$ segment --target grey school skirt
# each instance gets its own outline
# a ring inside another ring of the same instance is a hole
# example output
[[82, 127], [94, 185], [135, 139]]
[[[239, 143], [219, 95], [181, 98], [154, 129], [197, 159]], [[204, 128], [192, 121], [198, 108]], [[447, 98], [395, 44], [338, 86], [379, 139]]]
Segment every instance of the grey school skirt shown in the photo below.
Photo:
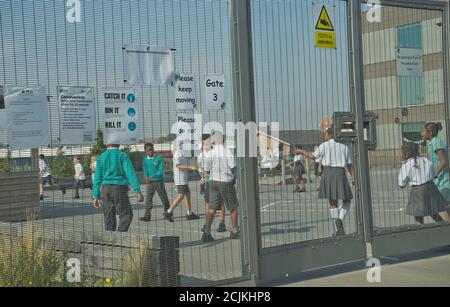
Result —
[[326, 199], [332, 201], [336, 201], [341, 200], [345, 202], [350, 202], [353, 198], [353, 193], [351, 188], [346, 174], [346, 170], [343, 168], [329, 167], [325, 167], [322, 174], [320, 187], [319, 192], [319, 199]]
[[420, 186], [413, 186], [411, 189], [408, 205], [406, 210], [406, 214], [411, 216], [418, 217], [434, 216], [435, 215], [445, 211], [447, 207], [448, 203], [433, 182], [429, 182], [425, 184]]

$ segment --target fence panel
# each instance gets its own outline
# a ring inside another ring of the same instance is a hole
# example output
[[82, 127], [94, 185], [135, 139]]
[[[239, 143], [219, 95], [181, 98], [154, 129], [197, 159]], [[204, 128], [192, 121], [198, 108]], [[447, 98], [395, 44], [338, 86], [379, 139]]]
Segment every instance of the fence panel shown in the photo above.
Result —
[[[60, 115], [57, 86], [94, 86], [97, 105], [97, 128], [102, 130], [105, 124], [100, 107], [102, 88], [120, 88], [126, 86], [123, 47], [127, 44], [163, 47], [175, 49], [175, 70], [180, 73], [192, 73], [196, 78], [198, 104], [196, 114], [202, 115], [203, 124], [214, 122], [225, 127], [233, 118], [230, 34], [230, 2], [225, 0], [172, 0], [86, 0], [81, 2], [80, 22], [71, 23], [66, 19], [70, 9], [64, 0], [41, 1], [15, 0], [0, 0], [0, 85], [46, 86], [49, 104], [50, 145], [37, 151], [7, 149], [7, 131], [5, 110], [0, 110], [0, 158], [12, 165], [3, 176], [9, 177], [29, 171], [37, 171], [37, 154], [43, 154], [53, 173], [56, 185], [45, 188], [44, 197], [39, 204], [39, 215], [27, 217], [27, 221], [1, 221], [0, 234], [20, 237], [10, 251], [21, 247], [28, 230], [33, 229], [36, 236], [56, 242], [60, 250], [65, 250], [62, 246], [72, 246], [68, 251], [74, 258], [81, 257], [96, 276], [113, 278], [120, 286], [130, 281], [118, 273], [135, 268], [144, 253], [149, 251], [152, 261], [152, 285], [207, 286], [247, 278], [248, 274], [243, 264], [241, 241], [229, 239], [230, 224], [228, 214], [226, 218], [227, 232], [216, 232], [219, 218], [213, 226], [214, 243], [205, 244], [200, 241], [204, 222], [205, 201], [199, 185], [199, 174], [191, 172], [192, 211], [200, 215], [200, 220], [187, 221], [184, 208], [175, 210], [175, 223], [169, 223], [163, 219], [163, 208], [160, 199], [156, 196], [152, 222], [147, 223], [139, 220], [144, 216], [145, 206], [138, 203], [134, 193], [130, 193], [134, 214], [134, 220], [128, 233], [114, 235], [105, 231], [102, 211], [92, 207], [92, 192], [88, 187], [81, 190], [80, 199], [75, 199], [72, 158], [80, 155], [85, 171], [89, 174], [90, 157], [96, 149], [91, 146], [62, 146], [60, 132]], [[174, 138], [171, 129], [177, 118], [174, 91], [171, 86], [135, 86], [136, 94], [139, 99], [138, 112], [142, 115], [138, 124], [142, 126], [138, 143], [126, 149], [140, 177], [144, 193], [145, 185], [141, 174], [144, 142], [155, 142], [157, 151], [164, 157], [166, 185], [170, 201], [176, 197], [176, 188], [173, 182], [171, 142]], [[206, 110], [203, 81], [205, 74], [224, 74], [226, 83], [227, 110], [219, 112]], [[154, 242], [158, 237], [170, 241], [156, 246]], [[102, 143], [101, 136], [97, 135], [97, 142]], [[167, 276], [168, 272], [178, 277]], [[157, 283], [164, 279], [166, 284]]]

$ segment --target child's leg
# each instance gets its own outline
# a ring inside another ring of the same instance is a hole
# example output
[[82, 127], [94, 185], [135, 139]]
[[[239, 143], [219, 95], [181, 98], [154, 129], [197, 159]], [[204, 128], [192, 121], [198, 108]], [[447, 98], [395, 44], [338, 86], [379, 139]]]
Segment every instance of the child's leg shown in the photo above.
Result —
[[330, 214], [333, 221], [333, 224], [335, 228], [337, 231], [336, 222], [339, 218], [339, 212], [338, 205], [338, 201], [330, 201]]
[[349, 201], [344, 201], [340, 207], [339, 208], [339, 219], [341, 219], [344, 223], [348, 215], [350, 211], [351, 207], [351, 202]]
[[450, 222], [450, 209], [447, 209], [447, 210], [443, 212], [440, 214], [442, 219], [446, 222]]
[[231, 211], [231, 227], [232, 231], [238, 232], [237, 231], [239, 230], [238, 221], [238, 209], [236, 208]]
[[170, 214], [171, 213], [176, 209], [183, 200], [185, 196], [186, 195], [182, 194], [178, 193], [171, 206], [167, 212]]
[[170, 207], [170, 203], [168, 197], [167, 191], [166, 190], [164, 181], [157, 183], [156, 185], [158, 196], [159, 196], [164, 207], [164, 211], [167, 211]]
[[187, 215], [190, 215], [192, 213], [191, 204], [191, 194], [189, 193], [187, 193], [184, 198], [184, 205], [187, 212]]
[[300, 182], [301, 186], [301, 190], [304, 191], [306, 190], [306, 180], [305, 178], [301, 178]]
[[432, 219], [437, 223], [443, 222], [445, 221], [441, 216], [440, 214], [435, 214], [437, 215], [432, 216]]
[[424, 225], [424, 217], [415, 217], [416, 223], [419, 225]]
[[225, 206], [222, 200], [222, 206], [220, 212], [220, 221], [221, 223], [225, 223], [226, 214], [225, 210]]

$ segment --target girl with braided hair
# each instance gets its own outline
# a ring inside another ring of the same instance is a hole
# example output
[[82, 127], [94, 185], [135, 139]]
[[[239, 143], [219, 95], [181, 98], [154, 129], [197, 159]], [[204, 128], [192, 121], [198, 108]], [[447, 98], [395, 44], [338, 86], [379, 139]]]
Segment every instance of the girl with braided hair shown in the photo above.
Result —
[[407, 215], [414, 216], [417, 224], [424, 225], [424, 217], [429, 216], [433, 218], [437, 222], [444, 222], [439, 213], [445, 210], [447, 202], [434, 184], [435, 172], [433, 165], [429, 159], [420, 156], [418, 144], [413, 143], [405, 143], [402, 148], [402, 160], [403, 165], [399, 175], [399, 186], [404, 189], [409, 183], [411, 190], [406, 213]]
[[[423, 141], [427, 142], [428, 152], [428, 157], [432, 162], [436, 175], [434, 182], [446, 201], [450, 204], [450, 177], [448, 148], [444, 141], [438, 137], [439, 133], [443, 128], [441, 123], [427, 123], [422, 130], [421, 134]], [[447, 204], [447, 210], [442, 211], [442, 216], [446, 222], [450, 222], [450, 211]]]

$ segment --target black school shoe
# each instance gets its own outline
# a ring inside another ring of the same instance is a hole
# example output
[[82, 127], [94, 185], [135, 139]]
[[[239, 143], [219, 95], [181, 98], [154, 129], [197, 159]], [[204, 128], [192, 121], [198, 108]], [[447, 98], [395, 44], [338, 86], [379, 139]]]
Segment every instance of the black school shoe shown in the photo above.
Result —
[[214, 240], [214, 238], [210, 235], [212, 234], [207, 233], [203, 233], [201, 240], [203, 243], [207, 243], [215, 241]]
[[149, 216], [145, 216], [147, 217], [140, 218], [140, 221], [145, 222], [151, 222], [152, 218], [151, 215]]
[[235, 240], [241, 239], [240, 238], [240, 232], [233, 232], [233, 230], [230, 234], [230, 239]]
[[186, 216], [186, 220], [189, 221], [195, 220], [199, 220], [200, 218], [199, 216], [193, 213], [190, 213], [192, 214]]
[[223, 233], [227, 231], [227, 229], [225, 223], [220, 223], [217, 230], [217, 233]]
[[164, 219], [172, 223], [174, 222], [173, 213], [169, 213], [165, 212], [163, 216], [164, 216]]
[[338, 237], [342, 237], [346, 235], [344, 228], [344, 225], [341, 219], [337, 219], [336, 221], [335, 219], [336, 230], [337, 228], [336, 235]]

